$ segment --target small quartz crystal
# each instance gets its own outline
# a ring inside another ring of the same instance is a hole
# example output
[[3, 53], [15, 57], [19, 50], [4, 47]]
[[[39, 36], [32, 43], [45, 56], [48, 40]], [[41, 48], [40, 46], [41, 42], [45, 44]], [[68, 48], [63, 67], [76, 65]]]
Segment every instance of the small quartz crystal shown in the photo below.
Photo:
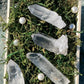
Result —
[[8, 84], [25, 84], [23, 75], [20, 68], [19, 68], [18, 64], [17, 64], [12, 60], [10, 60], [7, 65], [7, 70], [9, 78], [8, 80]]
[[31, 13], [32, 14], [40, 19], [45, 21], [59, 28], [60, 29], [64, 28], [66, 25], [64, 21], [63, 22], [62, 17], [57, 14], [57, 13], [46, 8], [36, 4], [28, 6], [28, 8]]
[[[49, 77], [52, 82], [56, 84], [69, 84], [70, 81], [67, 79], [69, 78], [67, 78], [57, 69], [55, 69], [57, 68], [53, 66], [44, 56], [39, 53], [27, 53], [27, 57], [36, 67], [37, 65], [37, 69], [38, 68], [48, 77]], [[41, 79], [43, 77], [42, 75]]]
[[43, 34], [38, 33], [36, 34], [32, 34], [32, 37], [31, 35], [33, 42], [34, 40], [34, 43], [41, 47], [46, 49], [51, 52], [54, 52], [56, 54], [60, 54], [67, 55], [68, 44], [68, 40], [67, 35], [62, 35], [59, 39], [55, 39], [49, 36], [47, 36]]

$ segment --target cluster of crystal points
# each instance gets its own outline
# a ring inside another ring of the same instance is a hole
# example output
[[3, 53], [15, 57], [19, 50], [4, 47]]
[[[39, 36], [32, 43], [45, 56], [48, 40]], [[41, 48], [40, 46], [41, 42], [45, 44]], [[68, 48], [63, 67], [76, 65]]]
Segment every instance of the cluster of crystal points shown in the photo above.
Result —
[[64, 28], [66, 25], [64, 21], [63, 22], [62, 17], [57, 14], [57, 13], [46, 8], [36, 4], [28, 6], [28, 8], [31, 13], [32, 14], [39, 18], [40, 19], [45, 21], [59, 28], [60, 29]]
[[57, 69], [42, 55], [39, 53], [27, 53], [27, 56], [26, 57], [36, 66], [44, 73], [45, 73], [47, 77], [49, 77], [52, 82], [56, 84], [68, 84], [70, 81]]

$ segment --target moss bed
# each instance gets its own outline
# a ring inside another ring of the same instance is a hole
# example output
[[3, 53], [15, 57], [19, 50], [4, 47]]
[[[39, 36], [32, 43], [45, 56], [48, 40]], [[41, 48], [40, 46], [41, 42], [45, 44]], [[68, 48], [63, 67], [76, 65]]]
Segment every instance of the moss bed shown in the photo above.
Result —
[[[25, 81], [25, 84], [53, 84], [48, 77], [47, 78], [45, 74], [45, 79], [43, 81], [39, 81], [37, 77], [37, 76], [41, 71], [33, 64], [26, 58], [26, 54], [29, 52], [41, 53], [43, 55], [57, 68], [71, 81], [70, 84], [74, 84], [74, 74], [77, 74], [78, 72], [74, 73], [76, 72], [73, 71], [77, 69], [74, 67], [74, 63], [76, 59], [76, 46], [80, 44], [80, 40], [79, 39], [76, 35], [76, 32], [72, 31], [74, 30], [69, 30], [69, 26], [72, 22], [73, 23], [76, 25], [77, 19], [77, 14], [73, 14], [71, 11], [71, 7], [75, 5], [76, 7], [77, 5], [77, 0], [14, 0], [13, 3], [13, 4], [10, 8], [10, 19], [8, 25], [4, 28], [9, 30], [8, 50], [8, 52], [7, 61], [11, 59], [15, 61], [20, 67], [23, 73]], [[62, 55], [57, 55], [42, 48], [34, 44], [33, 39], [32, 41], [31, 35], [36, 32], [40, 32], [48, 35], [53, 37], [57, 39], [58, 38], [62, 35], [63, 35], [67, 34], [68, 38], [68, 46], [69, 46], [68, 50], [68, 54], [66, 56]], [[28, 7], [30, 4], [34, 4], [34, 3], [38, 4], [47, 8], [58, 13], [63, 19], [67, 25], [66, 27], [60, 30], [54, 26], [51, 25], [46, 22], [39, 19], [34, 16], [29, 12]], [[26, 19], [26, 23], [23, 25], [22, 26], [19, 22], [19, 18], [21, 17], [25, 17]], [[13, 41], [16, 39], [19, 39], [20, 43], [17, 47], [13, 45]], [[16, 4], [16, 9], [15, 7]]]

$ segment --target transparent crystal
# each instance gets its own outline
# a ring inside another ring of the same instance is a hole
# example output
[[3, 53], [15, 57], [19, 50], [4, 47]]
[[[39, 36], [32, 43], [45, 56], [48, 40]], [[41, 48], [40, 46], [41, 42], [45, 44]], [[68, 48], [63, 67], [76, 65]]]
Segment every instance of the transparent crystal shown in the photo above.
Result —
[[37, 33], [39, 34], [32, 34], [32, 37], [31, 35], [33, 42], [34, 40], [34, 43], [43, 48], [47, 49], [47, 50], [55, 53], [56, 54], [60, 54], [67, 55], [68, 44], [68, 40], [67, 35], [62, 35], [59, 39], [55, 39], [49, 36], [43, 35], [45, 34], [41, 34]]
[[69, 79], [67, 78], [57, 69], [42, 55], [39, 53], [27, 53], [27, 58], [36, 66], [48, 77], [50, 78], [50, 80], [56, 84], [67, 84], [71, 81], [67, 80]]
[[36, 4], [28, 6], [29, 11], [30, 9], [31, 14], [33, 14], [34, 15], [40, 19], [45, 21], [59, 28], [60, 29], [64, 28], [66, 26], [65, 22], [61, 19], [63, 18], [57, 14], [57, 13], [46, 8]]
[[19, 67], [13, 60], [10, 60], [7, 65], [7, 70], [9, 78], [8, 80], [8, 84], [25, 84], [24, 80], [23, 75], [20, 68]]

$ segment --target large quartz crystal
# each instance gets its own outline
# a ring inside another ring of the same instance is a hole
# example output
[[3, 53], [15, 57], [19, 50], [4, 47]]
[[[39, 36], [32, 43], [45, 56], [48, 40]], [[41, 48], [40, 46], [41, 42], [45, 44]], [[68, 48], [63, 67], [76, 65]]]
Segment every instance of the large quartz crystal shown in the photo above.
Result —
[[62, 35], [59, 39], [55, 39], [49, 36], [43, 35], [45, 34], [41, 34], [37, 33], [39, 34], [32, 34], [31, 36], [34, 42], [34, 43], [43, 48], [47, 49], [49, 51], [53, 52], [57, 54], [60, 54], [67, 55], [68, 44], [68, 40], [67, 35]]
[[67, 80], [69, 79], [67, 78], [57, 69], [42, 55], [39, 53], [28, 53], [27, 56], [28, 59], [36, 66], [48, 77], [49, 77], [52, 82], [56, 84], [67, 84], [71, 81]]
[[7, 65], [7, 70], [9, 78], [8, 80], [8, 84], [25, 84], [24, 80], [23, 75], [20, 68], [19, 67], [13, 60], [10, 60]]
[[34, 15], [40, 19], [45, 21], [59, 28], [60, 29], [64, 28], [66, 26], [65, 22], [61, 19], [63, 18], [57, 14], [57, 13], [46, 8], [36, 4], [28, 6], [29, 11], [30, 9], [31, 14], [33, 14]]

